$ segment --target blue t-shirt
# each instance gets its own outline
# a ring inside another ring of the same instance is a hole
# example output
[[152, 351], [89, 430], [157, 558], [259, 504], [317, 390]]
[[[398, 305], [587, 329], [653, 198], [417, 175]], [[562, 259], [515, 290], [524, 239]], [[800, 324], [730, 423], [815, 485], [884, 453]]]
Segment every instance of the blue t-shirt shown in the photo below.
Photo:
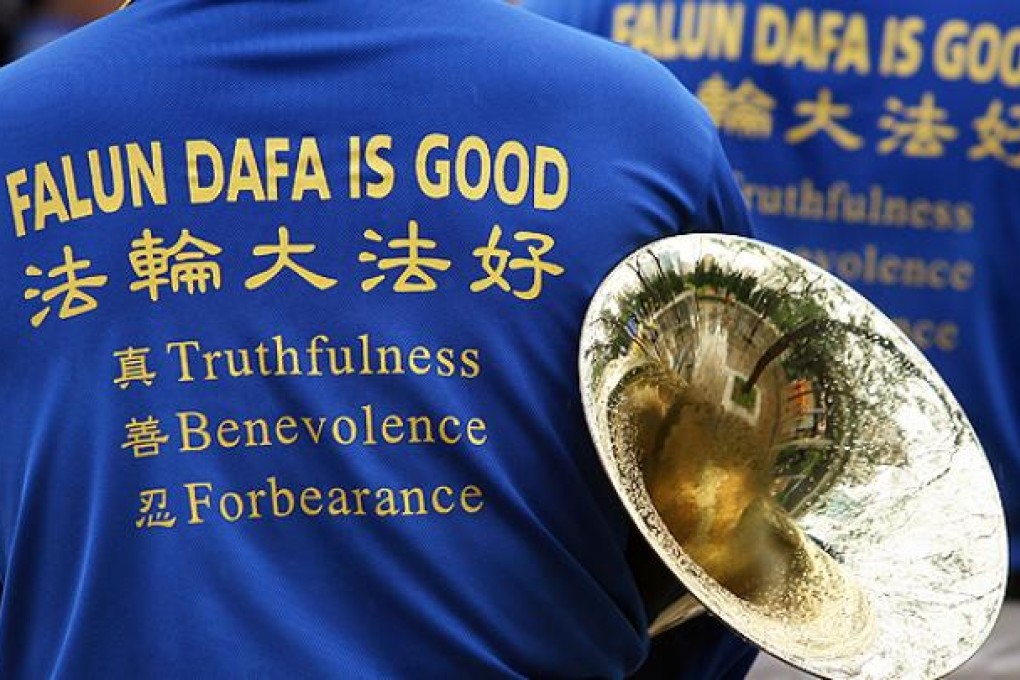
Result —
[[[5, 677], [619, 677], [639, 667], [647, 652], [646, 618], [624, 553], [630, 526], [590, 444], [580, 402], [576, 354], [583, 313], [600, 280], [625, 255], [654, 239], [689, 230], [748, 232], [747, 214], [708, 116], [666, 70], [649, 58], [491, 0], [232, 2], [142, 0], [0, 71], [0, 328], [3, 441], [0, 445], [0, 673]], [[719, 662], [712, 654], [737, 643], [710, 622], [679, 642], [692, 676]]]
[[[752, 212], [757, 236], [792, 250], [848, 281], [892, 317], [922, 349], [955, 393], [977, 430], [1001, 489], [1011, 535], [1020, 539], [1020, 287], [1016, 259], [1020, 251], [1020, 4], [1006, 1], [860, 0], [808, 4], [789, 1], [695, 2], [588, 0], [525, 0], [522, 4], [539, 13], [616, 40], [660, 59], [698, 96], [719, 127], [726, 150]], [[1011, 541], [1011, 570], [1020, 572], [1020, 540]]]

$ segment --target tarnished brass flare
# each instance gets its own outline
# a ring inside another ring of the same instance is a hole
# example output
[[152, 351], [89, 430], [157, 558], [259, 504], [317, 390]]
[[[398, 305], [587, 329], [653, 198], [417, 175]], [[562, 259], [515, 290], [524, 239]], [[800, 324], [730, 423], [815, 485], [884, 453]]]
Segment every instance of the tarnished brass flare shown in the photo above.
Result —
[[962, 410], [928, 362], [895, 325], [844, 283], [796, 256], [755, 241], [730, 236], [692, 235], [661, 240], [627, 258], [606, 278], [592, 302], [582, 334], [580, 364], [585, 409], [595, 444], [611, 479], [642, 535], [690, 594], [651, 626], [657, 633], [699, 610], [690, 595], [756, 645], [799, 668], [826, 677], [943, 677], [968, 659], [986, 638], [1000, 609], [1006, 587], [1007, 545], [1001, 503], [986, 458]]

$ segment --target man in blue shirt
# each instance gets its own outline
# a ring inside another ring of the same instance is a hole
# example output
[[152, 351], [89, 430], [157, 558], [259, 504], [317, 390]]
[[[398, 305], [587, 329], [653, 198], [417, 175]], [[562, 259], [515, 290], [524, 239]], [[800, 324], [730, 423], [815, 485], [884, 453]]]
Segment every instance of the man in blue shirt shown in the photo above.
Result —
[[[591, 447], [580, 403], [575, 361], [581, 320], [598, 283], [622, 257], [654, 239], [689, 230], [748, 232], [747, 215], [711, 124], [693, 98], [654, 60], [490, 0], [378, 0], [372, 3], [142, 0], [0, 71], [0, 203], [4, 441], [0, 450], [0, 673], [7, 677], [622, 677], [640, 668], [648, 656], [647, 619], [625, 553], [630, 527]], [[644, 666], [680, 677], [720, 675], [746, 668], [747, 648], [707, 619], [672, 636], [676, 644]]]
[[[1020, 4], [1002, 2], [860, 1], [829, 3], [636, 0], [525, 0], [521, 4], [541, 14], [610, 38], [660, 59], [698, 96], [722, 132], [723, 143], [755, 219], [757, 237], [791, 249], [848, 281], [887, 312], [924, 351], [958, 397], [983, 443], [999, 483], [1012, 536], [1020, 537], [1020, 326], [1016, 314], [1020, 301], [1015, 259], [1020, 250], [1020, 101]], [[1020, 595], [1020, 539], [1011, 543], [1012, 595]]]

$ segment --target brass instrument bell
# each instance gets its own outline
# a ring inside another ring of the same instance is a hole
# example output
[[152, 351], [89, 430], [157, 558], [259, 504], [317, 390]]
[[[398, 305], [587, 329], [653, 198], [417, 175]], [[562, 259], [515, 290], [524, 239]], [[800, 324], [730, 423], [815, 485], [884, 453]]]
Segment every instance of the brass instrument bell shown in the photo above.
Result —
[[687, 592], [652, 622], [652, 634], [668, 629], [705, 608], [764, 650], [808, 672], [827, 677], [941, 677], [965, 662], [988, 636], [1003, 601], [1008, 565], [1004, 515], [990, 467], [968, 420], [939, 376], [898, 327], [847, 285], [801, 258], [753, 240], [723, 235], [687, 235], [661, 240], [631, 255], [608, 275], [592, 301], [582, 332], [580, 362], [583, 402], [595, 445], [611, 480], [642, 536]]

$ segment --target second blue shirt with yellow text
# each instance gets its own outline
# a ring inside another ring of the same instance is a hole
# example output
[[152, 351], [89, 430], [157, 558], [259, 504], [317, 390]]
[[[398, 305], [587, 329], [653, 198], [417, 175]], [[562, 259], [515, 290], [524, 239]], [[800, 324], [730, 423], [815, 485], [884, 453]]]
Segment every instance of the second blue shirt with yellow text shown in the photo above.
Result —
[[[846, 280], [891, 316], [925, 352], [957, 396], [978, 432], [1002, 491], [1012, 535], [1020, 536], [1020, 304], [1017, 270], [1020, 232], [1020, 4], [982, 0], [971, 2], [854, 0], [828, 3], [692, 1], [524, 0], [533, 11], [634, 47], [664, 62], [701, 101], [717, 125], [753, 217], [758, 237], [792, 250]], [[1010, 548], [1012, 571], [1020, 569], [1020, 540]]]

